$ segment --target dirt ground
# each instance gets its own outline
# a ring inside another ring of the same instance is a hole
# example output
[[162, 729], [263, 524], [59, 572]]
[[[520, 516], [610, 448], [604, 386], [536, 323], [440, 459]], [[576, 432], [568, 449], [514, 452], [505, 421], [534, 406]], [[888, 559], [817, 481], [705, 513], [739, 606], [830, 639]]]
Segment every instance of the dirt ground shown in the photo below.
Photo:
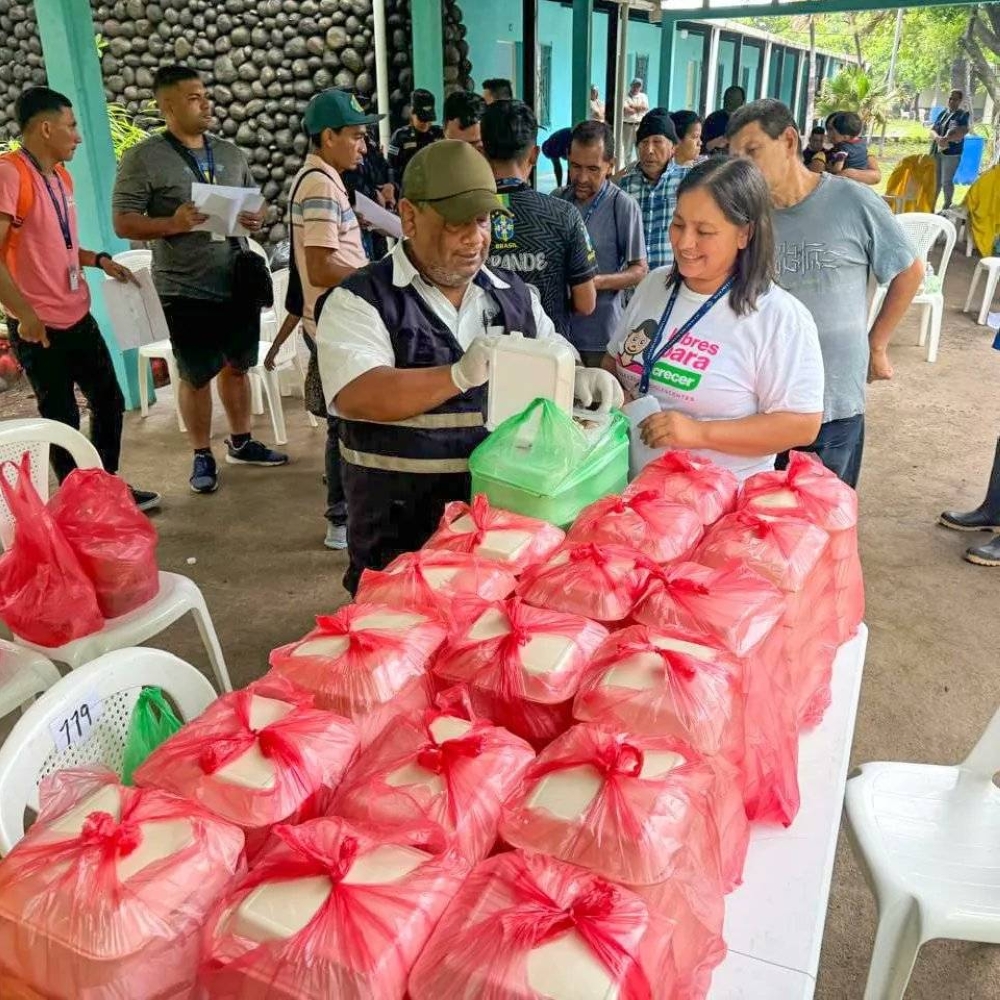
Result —
[[[917, 346], [915, 312], [905, 321], [893, 352], [897, 379], [870, 390], [866, 456], [861, 487], [861, 541], [867, 584], [870, 643], [852, 760], [958, 761], [966, 754], [1000, 701], [997, 625], [1000, 572], [974, 567], [959, 557], [972, 538], [936, 527], [936, 515], [946, 507], [967, 509], [980, 503], [1000, 426], [1000, 355], [991, 349], [991, 333], [960, 313], [973, 265], [957, 252], [948, 271], [944, 325], [939, 360], [930, 366]], [[281, 470], [222, 467], [221, 489], [211, 497], [188, 492], [189, 452], [174, 419], [169, 394], [163, 393], [146, 421], [128, 413], [123, 471], [134, 485], [161, 491], [165, 502], [156, 517], [162, 568], [189, 574], [203, 589], [225, 651], [234, 685], [241, 686], [265, 672], [269, 650], [306, 632], [316, 614], [332, 611], [347, 598], [340, 585], [345, 556], [324, 550], [322, 462], [325, 427], [309, 428], [299, 399], [285, 399], [292, 463]], [[853, 1000], [862, 996], [875, 926], [874, 902], [842, 835], [836, 865], [816, 996], [821, 1000]], [[1000, 948], [935, 942], [922, 949], [907, 1000], [970, 1000], [1000, 996]], [[159, 637], [157, 644], [209, 669], [192, 622], [183, 621]], [[270, 422], [255, 417], [258, 436], [271, 443]], [[216, 455], [223, 458], [223, 423], [217, 420]], [[16, 415], [2, 397], [0, 403], [4, 416]], [[861, 302], [835, 307], [864, 309]]]

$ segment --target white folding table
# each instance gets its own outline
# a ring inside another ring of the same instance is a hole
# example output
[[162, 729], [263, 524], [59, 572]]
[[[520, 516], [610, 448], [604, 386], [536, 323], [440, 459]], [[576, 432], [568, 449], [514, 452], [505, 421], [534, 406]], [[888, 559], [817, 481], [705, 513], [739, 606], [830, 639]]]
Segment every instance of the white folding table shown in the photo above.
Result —
[[708, 1000], [810, 1000], [814, 994], [868, 636], [867, 627], [862, 624], [856, 636], [839, 650], [833, 669], [832, 703], [819, 726], [801, 738], [799, 761], [801, 808], [792, 826], [758, 825], [753, 826], [742, 885], [727, 897], [724, 937], [729, 949], [726, 960], [715, 971]]

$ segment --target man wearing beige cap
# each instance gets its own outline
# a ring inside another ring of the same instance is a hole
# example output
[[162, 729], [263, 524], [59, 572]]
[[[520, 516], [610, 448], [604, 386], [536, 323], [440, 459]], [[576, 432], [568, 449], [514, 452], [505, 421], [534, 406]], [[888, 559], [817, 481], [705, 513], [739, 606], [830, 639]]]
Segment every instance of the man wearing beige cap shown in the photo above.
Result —
[[[317, 337], [322, 380], [330, 412], [339, 418], [342, 471], [348, 510], [350, 564], [343, 584], [353, 595], [364, 568], [381, 568], [402, 552], [419, 548], [435, 529], [446, 502], [470, 497], [468, 456], [485, 437], [484, 414], [489, 367], [490, 338], [518, 331], [526, 337], [558, 337], [535, 292], [512, 273], [483, 267], [490, 248], [491, 212], [503, 210], [489, 163], [467, 143], [445, 139], [416, 153], [405, 171], [400, 208], [404, 238], [387, 258], [362, 268], [333, 290], [321, 308]], [[621, 390], [605, 371], [578, 369], [576, 395], [584, 406], [597, 402], [604, 409], [622, 404]]]

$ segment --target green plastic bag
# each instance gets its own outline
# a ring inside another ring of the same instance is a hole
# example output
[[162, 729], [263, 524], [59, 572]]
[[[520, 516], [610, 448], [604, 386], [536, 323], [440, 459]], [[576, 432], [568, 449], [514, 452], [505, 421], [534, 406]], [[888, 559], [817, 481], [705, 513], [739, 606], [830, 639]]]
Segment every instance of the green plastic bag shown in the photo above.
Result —
[[147, 758], [158, 747], [183, 726], [158, 687], [145, 687], [140, 694], [131, 714], [122, 767], [122, 783], [131, 786], [133, 773]]
[[567, 526], [585, 506], [604, 496], [621, 491], [628, 482], [628, 420], [617, 410], [603, 420], [595, 418], [593, 427], [586, 428], [546, 399], [536, 399], [525, 410], [503, 422], [469, 457], [473, 493], [484, 493], [493, 506], [545, 520], [562, 527]]

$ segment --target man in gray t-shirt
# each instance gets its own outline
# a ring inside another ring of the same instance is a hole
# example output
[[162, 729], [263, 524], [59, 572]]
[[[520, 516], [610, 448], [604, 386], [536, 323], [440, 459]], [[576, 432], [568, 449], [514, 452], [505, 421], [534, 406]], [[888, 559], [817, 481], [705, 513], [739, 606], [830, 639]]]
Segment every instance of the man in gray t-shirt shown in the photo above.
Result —
[[[200, 182], [235, 187], [257, 187], [243, 153], [235, 144], [207, 134], [212, 109], [204, 84], [192, 68], [168, 65], [157, 72], [153, 89], [167, 128], [127, 152], [118, 171], [112, 201], [115, 232], [123, 238], [151, 243], [153, 279], [162, 302], [181, 384], [174, 387], [194, 452], [190, 488], [197, 493], [213, 493], [218, 485], [218, 471], [210, 446], [212, 402], [210, 383], [218, 376], [218, 390], [230, 423], [227, 463], [267, 466], [286, 464], [288, 457], [251, 438], [249, 369], [257, 363], [260, 337], [260, 312], [233, 297], [234, 264], [241, 251], [238, 242], [194, 229], [207, 219], [192, 203], [192, 184]], [[260, 230], [265, 213], [241, 213], [239, 223], [252, 233]]]
[[[825, 371], [824, 422], [811, 450], [848, 485], [857, 486], [864, 441], [865, 383], [893, 377], [887, 344], [923, 280], [923, 263], [880, 197], [866, 187], [843, 179], [810, 173], [803, 163], [798, 128], [787, 106], [767, 98], [744, 106], [732, 115], [727, 130], [731, 153], [749, 158], [763, 171], [772, 197], [779, 283], [809, 308], [818, 327]], [[867, 324], [867, 294], [869, 275], [889, 290], [869, 332]]]
[[577, 207], [582, 216], [595, 252], [598, 272], [594, 279], [597, 295], [597, 305], [590, 315], [573, 314], [570, 318], [569, 340], [577, 349], [586, 365], [596, 367], [600, 365], [623, 312], [622, 294], [627, 289], [634, 288], [648, 272], [641, 211], [636, 201], [610, 181], [614, 165], [614, 145], [611, 130], [604, 122], [586, 121], [573, 128], [569, 158], [569, 185], [553, 194]]

